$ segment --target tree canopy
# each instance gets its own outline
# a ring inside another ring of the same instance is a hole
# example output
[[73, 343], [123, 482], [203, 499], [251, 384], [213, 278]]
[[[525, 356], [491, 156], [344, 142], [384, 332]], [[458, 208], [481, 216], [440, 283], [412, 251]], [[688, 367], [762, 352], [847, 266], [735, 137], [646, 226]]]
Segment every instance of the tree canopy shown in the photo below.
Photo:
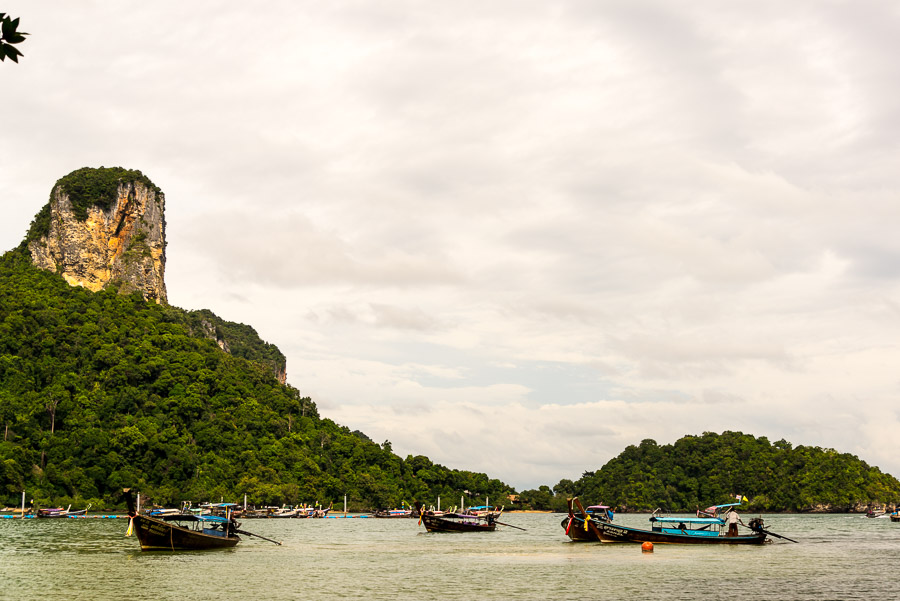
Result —
[[68, 285], [59, 275], [34, 268], [23, 244], [0, 259], [0, 503], [14, 503], [23, 489], [38, 505], [92, 502], [97, 508], [116, 505], [121, 487], [134, 487], [158, 503], [226, 498], [269, 504], [338, 501], [347, 493], [353, 509], [390, 507], [418, 500], [433, 504], [438, 496], [454, 500], [467, 489], [474, 501], [485, 496], [503, 499], [513, 488], [485, 474], [449, 469], [422, 456], [398, 457], [387, 440], [382, 445], [320, 416], [313, 400], [275, 378], [285, 359], [277, 348], [260, 340], [251, 327], [224, 321], [208, 311], [191, 312], [146, 301], [137, 293], [122, 296], [114, 289], [93, 292]]
[[895, 503], [900, 500], [900, 481], [852, 455], [825, 448], [806, 446], [794, 447], [783, 439], [771, 444], [766, 437], [757, 437], [739, 432], [726, 431], [721, 434], [709, 433], [685, 436], [670, 445], [658, 445], [653, 439], [646, 439], [638, 445], [631, 445], [597, 471], [587, 471], [577, 481], [561, 480], [552, 490], [522, 491], [521, 496], [524, 502], [535, 501], [544, 508], [562, 510], [566, 497], [579, 496], [591, 503], [601, 502], [628, 511], [650, 511], [658, 507], [672, 511], [689, 511], [732, 500], [739, 495], [748, 499], [743, 507], [758, 511], [853, 511], [870, 504]]

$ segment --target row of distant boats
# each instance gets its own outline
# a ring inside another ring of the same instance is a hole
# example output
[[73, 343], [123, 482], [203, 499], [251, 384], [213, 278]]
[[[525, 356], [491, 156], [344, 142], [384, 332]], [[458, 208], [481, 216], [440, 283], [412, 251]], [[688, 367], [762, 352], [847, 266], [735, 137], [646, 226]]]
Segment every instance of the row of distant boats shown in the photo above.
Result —
[[[136, 507], [137, 511], [149, 517], [162, 518], [188, 514], [224, 517], [228, 515], [236, 519], [296, 519], [325, 518], [332, 512], [333, 504], [326, 507], [315, 505], [247, 507], [234, 503], [205, 503], [195, 506], [189, 502], [185, 502], [178, 508], [167, 508], [156, 506], [145, 508]], [[442, 511], [433, 507], [408, 507], [404, 504], [402, 508], [378, 510], [364, 516], [366, 517], [395, 519], [399, 518], [420, 518], [423, 514], [433, 517], [472, 517], [485, 518], [489, 516], [498, 517], [502, 510], [486, 505], [468, 507], [458, 512], [456, 507], [448, 511]], [[85, 509], [72, 510], [70, 505], [66, 508], [5, 508], [0, 510], [0, 515], [7, 517], [69, 518], [85, 517], [92, 506], [89, 504]]]
[[[326, 517], [331, 508], [311, 510], [307, 507], [293, 508], [286, 507], [278, 508], [247, 509], [231, 503], [205, 504], [195, 508], [186, 503], [179, 509], [153, 508], [147, 511], [140, 511], [132, 492], [127, 488], [124, 492], [130, 520], [127, 535], [136, 535], [142, 550], [198, 550], [228, 548], [235, 546], [241, 540], [240, 535], [255, 537], [280, 545], [280, 542], [242, 529], [238, 518], [295, 518]], [[418, 518], [428, 532], [459, 532], [492, 531], [501, 524], [514, 528], [518, 527], [498, 521], [503, 509], [486, 505], [465, 508], [461, 511], [441, 511], [432, 507], [427, 509], [417, 502], [415, 508], [405, 508], [373, 512], [370, 517], [395, 519]]]
[[90, 503], [86, 508], [79, 510], [72, 510], [70, 505], [64, 509], [60, 507], [54, 508], [39, 508], [36, 510], [29, 508], [28, 510], [17, 508], [6, 508], [0, 509], [0, 517], [24, 517], [47, 518], [69, 518], [82, 517], [86, 516], [91, 507]]
[[866, 513], [866, 518], [890, 518], [894, 522], [900, 522], [900, 511], [894, 510], [896, 511], [891, 512], [884, 510], [871, 510]]
[[162, 518], [168, 516], [186, 514], [224, 516], [228, 514], [236, 518], [249, 519], [296, 519], [325, 518], [331, 510], [331, 506], [324, 508], [320, 506], [267, 506], [259, 508], [253, 507], [242, 507], [234, 503], [204, 503], [195, 508], [189, 503], [185, 503], [179, 509], [155, 507], [145, 510], [145, 514], [151, 517]]
[[[583, 506], [577, 497], [568, 500], [568, 512], [560, 524], [568, 538], [575, 542], [611, 542], [653, 544], [718, 544], [733, 545], [762, 544], [776, 538], [792, 542], [796, 541], [766, 529], [763, 517], [753, 517], [746, 524], [736, 512], [741, 502], [716, 505], [697, 511], [695, 516], [670, 516], [658, 509], [651, 514], [649, 528], [639, 528], [616, 523], [614, 509], [605, 505]], [[258, 538], [277, 544], [281, 542], [241, 529], [238, 519], [279, 518], [326, 518], [333, 507], [316, 506], [246, 508], [234, 503], [208, 503], [195, 507], [187, 503], [176, 509], [153, 507], [141, 512], [131, 491], [126, 488], [124, 492], [129, 516], [128, 535], [136, 534], [142, 550], [199, 550], [234, 547], [241, 539], [241, 535]], [[500, 521], [504, 508], [485, 505], [443, 511], [416, 503], [414, 507], [377, 511], [367, 517], [396, 519], [417, 518], [428, 532], [491, 532], [502, 526], [523, 530], [525, 529]], [[73, 511], [69, 508], [38, 509], [34, 517], [55, 518], [84, 516], [89, 508]], [[895, 511], [867, 517], [888, 517], [895, 522], [900, 522], [900, 513]], [[738, 524], [745, 529], [740, 533]]]

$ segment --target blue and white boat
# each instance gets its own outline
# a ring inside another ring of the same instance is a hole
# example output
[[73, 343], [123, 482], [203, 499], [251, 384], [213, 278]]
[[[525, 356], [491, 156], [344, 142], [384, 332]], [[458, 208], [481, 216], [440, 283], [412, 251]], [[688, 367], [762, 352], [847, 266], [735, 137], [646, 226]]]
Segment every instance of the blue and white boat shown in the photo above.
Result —
[[[639, 543], [716, 544], [736, 545], [741, 544], [763, 544], [767, 539], [767, 533], [763, 528], [763, 518], [755, 518], [749, 521], [750, 534], [741, 534], [729, 536], [726, 519], [719, 515], [719, 510], [728, 507], [732, 507], [739, 504], [731, 504], [715, 506], [695, 516], [677, 517], [659, 515], [659, 509], [650, 516], [651, 529], [642, 529], [616, 524], [611, 520], [595, 519], [582, 507], [577, 498], [568, 501], [569, 518], [563, 522], [567, 535], [574, 541], [627, 542]], [[581, 516], [576, 515], [573, 503], [578, 505]]]

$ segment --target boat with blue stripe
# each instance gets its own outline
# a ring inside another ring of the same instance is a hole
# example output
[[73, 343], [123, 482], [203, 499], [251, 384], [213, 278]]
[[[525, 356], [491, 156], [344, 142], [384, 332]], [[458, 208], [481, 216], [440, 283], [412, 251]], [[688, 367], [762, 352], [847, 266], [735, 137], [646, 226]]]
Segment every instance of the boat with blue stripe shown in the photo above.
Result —
[[[577, 498], [568, 500], [568, 518], [563, 520], [562, 524], [569, 538], [574, 541], [650, 543], [689, 544], [724, 544], [728, 545], [761, 544], [766, 543], [768, 532], [764, 530], [762, 517], [750, 520], [748, 527], [752, 533], [729, 535], [726, 519], [718, 514], [718, 509], [727, 508], [732, 509], [736, 504], [729, 504], [708, 508], [709, 514], [683, 517], [661, 515], [658, 509], [650, 518], [651, 529], [644, 529], [616, 524], [610, 519], [592, 515], [585, 510], [579, 500]], [[577, 504], [579, 514], [574, 510]]]

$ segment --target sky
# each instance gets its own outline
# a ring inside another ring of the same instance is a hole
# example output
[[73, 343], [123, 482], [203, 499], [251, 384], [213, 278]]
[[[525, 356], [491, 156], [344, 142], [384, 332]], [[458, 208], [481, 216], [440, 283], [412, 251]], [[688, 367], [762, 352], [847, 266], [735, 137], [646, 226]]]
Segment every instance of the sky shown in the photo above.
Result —
[[80, 167], [118, 166], [140, 170], [165, 192], [168, 248], [166, 274], [169, 303], [187, 309], [208, 308], [227, 320], [249, 324], [287, 356], [288, 382], [315, 401], [321, 415], [392, 446], [400, 456], [421, 454], [451, 468], [483, 471], [521, 490], [581, 477], [647, 437], [667, 445], [686, 435], [729, 430], [849, 453], [900, 477], [900, 234], [900, 4], [880, 1], [560, 0], [267, 2], [49, 0], [4, 2], [28, 36], [20, 63], [1, 62], [0, 250], [16, 247], [57, 179]]

